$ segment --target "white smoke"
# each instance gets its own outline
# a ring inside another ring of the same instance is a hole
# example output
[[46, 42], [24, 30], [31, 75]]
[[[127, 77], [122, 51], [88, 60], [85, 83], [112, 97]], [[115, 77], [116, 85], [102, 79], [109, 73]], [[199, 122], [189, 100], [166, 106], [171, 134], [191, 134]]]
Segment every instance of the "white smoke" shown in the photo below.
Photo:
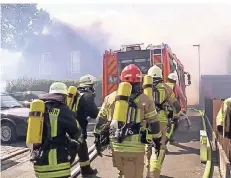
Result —
[[[192, 85], [187, 89], [189, 104], [194, 104], [198, 102], [198, 62], [197, 49], [191, 45], [197, 44], [201, 44], [201, 74], [227, 74], [228, 49], [231, 47], [231, 20], [231, 8], [231, 4], [189, 4], [185, 5], [181, 4], [176, 5], [164, 4], [159, 5], [157, 4], [134, 5], [130, 4], [113, 4], [107, 5], [97, 4], [90, 4], [84, 5], [78, 4], [62, 5], [39, 5], [47, 10], [53, 16], [78, 28], [91, 29], [94, 35], [94, 30], [92, 24], [98, 23], [103, 31], [110, 35], [108, 48], [119, 49], [121, 44], [136, 43], [144, 42], [146, 44], [160, 44], [163, 42], [169, 44], [173, 51], [182, 62], [186, 70], [192, 74]], [[97, 39], [104, 38], [103, 34], [98, 36], [90, 37]]]
[[0, 48], [0, 52], [1, 56], [0, 55], [1, 60], [0, 67], [0, 90], [3, 91], [4, 91], [5, 85], [6, 87], [6, 82], [11, 80], [19, 78], [20, 72], [20, 63], [24, 62], [23, 61], [22, 54], [21, 52], [14, 52]]

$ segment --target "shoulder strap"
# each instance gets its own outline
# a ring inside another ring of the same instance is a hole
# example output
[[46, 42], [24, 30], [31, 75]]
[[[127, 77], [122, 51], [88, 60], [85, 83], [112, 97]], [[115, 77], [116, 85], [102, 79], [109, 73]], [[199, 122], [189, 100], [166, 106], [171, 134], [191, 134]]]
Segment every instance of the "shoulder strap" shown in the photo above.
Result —
[[74, 100], [72, 104], [71, 110], [73, 111], [74, 107], [76, 107], [76, 111], [74, 112], [77, 112], [79, 105], [79, 101], [81, 97], [82, 97], [84, 93], [81, 93], [77, 92], [76, 97], [75, 95]]
[[[51, 106], [52, 102], [46, 101], [45, 104], [44, 120], [43, 136], [43, 140], [44, 146], [46, 146], [51, 138], [51, 128], [50, 119], [49, 112], [54, 108]], [[45, 130], [45, 134], [44, 132]]]

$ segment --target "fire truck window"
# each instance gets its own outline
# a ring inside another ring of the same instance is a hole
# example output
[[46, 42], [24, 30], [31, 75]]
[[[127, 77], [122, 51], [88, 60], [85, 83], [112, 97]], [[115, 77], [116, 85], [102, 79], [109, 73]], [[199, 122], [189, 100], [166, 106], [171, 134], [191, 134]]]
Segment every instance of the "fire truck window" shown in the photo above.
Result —
[[132, 63], [132, 60], [122, 60], [122, 63], [128, 63], [128, 64]]
[[121, 69], [122, 69], [128, 65], [130, 64], [134, 64], [138, 67], [139, 67], [141, 71], [143, 74], [147, 74], [147, 72], [150, 67], [150, 61], [149, 59], [141, 58], [140, 59], [128, 60], [122, 60], [121, 63], [122, 63], [121, 65]]

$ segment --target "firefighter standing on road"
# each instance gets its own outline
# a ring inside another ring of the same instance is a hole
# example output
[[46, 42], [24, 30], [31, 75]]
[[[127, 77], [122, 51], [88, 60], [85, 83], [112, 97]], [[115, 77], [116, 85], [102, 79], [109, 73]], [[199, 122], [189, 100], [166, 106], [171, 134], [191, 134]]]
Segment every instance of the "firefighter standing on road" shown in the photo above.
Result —
[[[145, 144], [154, 141], [156, 145], [160, 145], [161, 135], [160, 130], [160, 126], [159, 122], [156, 117], [157, 115], [153, 102], [143, 93], [142, 86], [142, 74], [139, 68], [132, 63], [124, 68], [121, 74], [120, 80], [123, 82], [119, 84], [118, 90], [112, 93], [106, 97], [100, 111], [98, 115], [94, 132], [97, 141], [99, 139], [104, 128], [108, 125], [108, 120], [110, 124], [111, 142], [113, 162], [113, 166], [119, 170], [119, 178], [120, 178], [124, 175], [125, 178], [143, 178], [144, 160], [145, 148]], [[130, 93], [126, 96], [120, 93]], [[118, 117], [121, 113], [124, 117]], [[126, 113], [130, 110], [131, 114]], [[122, 104], [126, 104], [123, 107]]]
[[216, 119], [217, 128], [218, 132], [219, 133], [225, 137], [231, 138], [231, 97], [224, 100], [218, 113]]
[[79, 81], [79, 85], [77, 89], [78, 89], [75, 101], [74, 102], [72, 109], [72, 111], [76, 113], [76, 118], [78, 121], [81, 127], [84, 138], [83, 142], [80, 146], [78, 154], [81, 171], [82, 176], [92, 175], [97, 173], [97, 170], [91, 168], [90, 163], [88, 152], [87, 141], [86, 143], [87, 135], [87, 128], [88, 122], [87, 117], [96, 118], [98, 114], [98, 109], [96, 105], [94, 100], [95, 98], [95, 90], [94, 86], [96, 82], [96, 78], [90, 75], [86, 75], [82, 77], [81, 77]]
[[[33, 148], [32, 155], [33, 156], [31, 160], [34, 164], [34, 168], [36, 176], [40, 178], [51, 178], [55, 177], [60, 178], [68, 178], [71, 173], [70, 169], [70, 165], [74, 160], [80, 143], [82, 142], [81, 131], [79, 124], [73, 116], [73, 113], [69, 109], [66, 104], [67, 92], [67, 87], [64, 83], [58, 82], [54, 82], [50, 87], [49, 94], [44, 95], [42, 99], [45, 103], [45, 107], [43, 133], [42, 137], [43, 139], [41, 144], [35, 144], [31, 147]], [[66, 136], [68, 133], [69, 137]], [[28, 127], [31, 125], [29, 123]]]
[[[181, 88], [177, 83], [178, 79], [178, 77], [176, 73], [170, 73], [168, 76], [168, 82], [166, 83], [174, 92], [176, 99], [180, 102], [181, 106], [181, 112], [186, 113], [186, 105], [187, 107], [186, 101], [186, 97], [185, 97]], [[173, 143], [174, 141], [174, 134], [176, 131], [176, 130], [178, 127], [179, 114], [176, 114], [174, 109], [171, 108], [171, 112], [170, 110], [171, 116], [169, 117], [173, 118], [173, 122], [170, 126], [167, 132], [167, 138], [170, 143]]]
[[[176, 110], [176, 114], [180, 112], [181, 108], [179, 103], [175, 97], [173, 90], [167, 85], [163, 82], [162, 71], [159, 67], [154, 65], [148, 71], [148, 75], [153, 77], [153, 93], [154, 101], [156, 108], [158, 114], [157, 117], [160, 122], [160, 126], [162, 134], [162, 138], [161, 143], [162, 147], [161, 147], [158, 155], [157, 160], [151, 160], [151, 163], [150, 161], [152, 153], [152, 145], [148, 144], [146, 149], [147, 155], [147, 161], [146, 166], [148, 174], [150, 170], [150, 175], [154, 175], [155, 178], [159, 178], [162, 165], [165, 156], [166, 146], [165, 144], [166, 140], [166, 135], [168, 120], [165, 104], [169, 104]], [[150, 176], [149, 174], [148, 177]]]

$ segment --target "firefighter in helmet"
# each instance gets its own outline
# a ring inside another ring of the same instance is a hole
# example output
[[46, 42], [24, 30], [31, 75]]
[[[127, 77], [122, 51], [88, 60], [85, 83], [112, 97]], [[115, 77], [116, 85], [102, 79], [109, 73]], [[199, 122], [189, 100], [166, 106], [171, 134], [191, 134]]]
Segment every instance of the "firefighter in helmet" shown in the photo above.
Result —
[[148, 177], [153, 174], [155, 178], [159, 178], [162, 165], [165, 156], [166, 146], [165, 144], [166, 140], [166, 133], [167, 129], [168, 119], [166, 108], [168, 104], [172, 106], [175, 110], [177, 114], [179, 113], [181, 109], [180, 104], [176, 98], [173, 91], [169, 86], [164, 83], [163, 82], [162, 69], [155, 65], [148, 70], [148, 75], [153, 77], [153, 93], [154, 101], [156, 108], [158, 115], [157, 113], [157, 118], [160, 122], [160, 127], [162, 134], [161, 147], [157, 156], [157, 160], [152, 160], [150, 161], [152, 153], [152, 145], [147, 145], [146, 151], [147, 155], [147, 159], [146, 166], [148, 174], [147, 178]]
[[224, 100], [218, 113], [216, 118], [216, 122], [218, 133], [222, 135], [224, 137], [228, 137], [230, 140], [231, 136], [231, 97]]
[[79, 146], [83, 140], [81, 134], [81, 129], [78, 122], [73, 116], [73, 113], [69, 109], [66, 104], [67, 92], [67, 86], [63, 83], [59, 82], [55, 82], [50, 86], [50, 90], [48, 94], [45, 95], [40, 99], [45, 102], [44, 124], [43, 127], [42, 144], [30, 144], [28, 145], [32, 152], [31, 157], [32, 155], [31, 161], [33, 162], [34, 166], [35, 175], [40, 178], [46, 177], [49, 178], [55, 177], [60, 178], [66, 178], [70, 177], [71, 173], [70, 169], [70, 165], [74, 160], [77, 154]]
[[81, 77], [79, 81], [79, 85], [77, 88], [77, 92], [75, 101], [73, 103], [72, 110], [75, 114], [76, 118], [78, 121], [80, 125], [84, 139], [81, 145], [80, 146], [78, 154], [81, 171], [82, 176], [92, 175], [97, 173], [97, 170], [91, 168], [90, 163], [88, 152], [87, 141], [86, 143], [87, 135], [88, 117], [93, 118], [93, 119], [97, 117], [99, 111], [97, 107], [94, 98], [95, 100], [95, 86], [97, 82], [96, 78], [90, 75], [86, 75], [82, 77]]
[[110, 145], [112, 150], [113, 164], [119, 171], [119, 177], [132, 178], [139, 178], [143, 177], [144, 162], [145, 148], [145, 144], [149, 143], [153, 141], [158, 145], [160, 144], [161, 136], [159, 122], [156, 117], [157, 115], [154, 103], [143, 93], [142, 86], [142, 74], [139, 68], [135, 64], [130, 64], [123, 69], [120, 77], [121, 83], [116, 91], [106, 96], [97, 118], [94, 132], [96, 139], [96, 143], [99, 141], [105, 128], [109, 125], [110, 129]]
[[[175, 73], [170, 73], [168, 76], [168, 82], [166, 84], [172, 89], [173, 89], [176, 99], [180, 102], [181, 106], [181, 111], [182, 113], [186, 113], [186, 105], [187, 107], [186, 97], [185, 97], [181, 88], [177, 83], [178, 79], [178, 75]], [[168, 129], [166, 137], [167, 135], [167, 140], [171, 142], [169, 143], [173, 143], [174, 141], [174, 134], [176, 130], [178, 127], [178, 122], [180, 115], [178, 114], [176, 114], [175, 110], [172, 108], [170, 108], [169, 117], [173, 119]]]

